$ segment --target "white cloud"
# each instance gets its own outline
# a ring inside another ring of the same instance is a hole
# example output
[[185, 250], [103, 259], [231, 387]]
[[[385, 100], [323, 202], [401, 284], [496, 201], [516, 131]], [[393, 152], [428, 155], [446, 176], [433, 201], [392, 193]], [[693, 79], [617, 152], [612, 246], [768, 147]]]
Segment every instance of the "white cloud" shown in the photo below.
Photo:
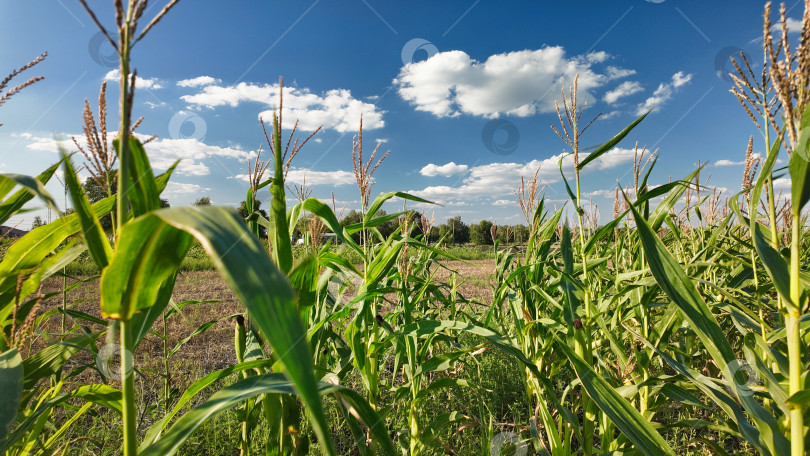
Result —
[[[342, 170], [328, 171], [314, 171], [309, 169], [292, 167], [289, 171], [287, 175], [286, 183], [297, 184], [301, 185], [305, 181], [307, 186], [323, 185], [338, 186], [351, 184], [355, 184], [355, 175], [351, 172]], [[237, 174], [231, 178], [249, 182], [249, 176], [246, 174]]]
[[[494, 163], [471, 167], [468, 176], [464, 178], [459, 186], [430, 186], [421, 190], [411, 190], [412, 193], [434, 202], [447, 205], [454, 202], [476, 200], [484, 198], [503, 199], [512, 195], [519, 182], [521, 176], [530, 180], [539, 166], [538, 179], [545, 183], [552, 183], [560, 180], [559, 164], [561, 154], [542, 160], [533, 160], [525, 164], [515, 163]], [[633, 161], [634, 153], [632, 149], [615, 148], [598, 158], [584, 169], [584, 174], [593, 171], [611, 169]], [[573, 155], [568, 155], [563, 160], [563, 169], [568, 177], [573, 174]], [[583, 153], [579, 155], [581, 161], [588, 155]]]
[[[135, 85], [136, 89], [150, 89], [154, 90], [163, 88], [157, 78], [147, 78], [137, 77]], [[120, 72], [117, 68], [108, 72], [105, 76], [104, 81], [120, 81]]]
[[608, 66], [606, 69], [607, 77], [612, 80], [613, 79], [618, 79], [626, 77], [632, 75], [636, 74], [635, 70], [621, 68], [613, 66]]
[[[373, 104], [364, 102], [353, 97], [349, 90], [341, 89], [330, 90], [320, 95], [312, 92], [305, 88], [285, 87], [283, 101], [283, 128], [289, 129], [299, 120], [298, 130], [310, 132], [321, 126], [341, 132], [357, 131], [359, 125], [360, 115], [363, 114], [363, 126], [366, 131], [384, 127], [383, 112]], [[273, 111], [278, 105], [278, 84], [256, 84], [243, 82], [236, 85], [223, 86], [214, 84], [203, 87], [199, 93], [182, 96], [182, 100], [194, 106], [212, 108], [227, 105], [233, 107], [246, 102], [253, 102], [265, 105], [270, 108], [259, 115], [267, 122], [272, 122]]]
[[[721, 159], [714, 162], [714, 167], [719, 167], [740, 166], [745, 165], [745, 160], [738, 161], [734, 161], [726, 159]], [[762, 156], [760, 153], [752, 154], [754, 159], [758, 159]]]
[[431, 163], [423, 167], [419, 172], [424, 176], [433, 177], [439, 175], [447, 177], [457, 174], [465, 173], [468, 169], [468, 166], [463, 164], [459, 165], [454, 162], [450, 162], [440, 166]]
[[787, 177], [782, 177], [784, 178], [780, 178], [773, 181], [773, 188], [775, 189], [786, 190], [790, 190], [791, 188], [791, 179]]
[[243, 161], [254, 157], [255, 152], [231, 147], [222, 147], [209, 145], [192, 138], [183, 139], [157, 139], [144, 146], [153, 167], [158, 170], [165, 170], [177, 160], [181, 160], [175, 172], [181, 175], [187, 175], [202, 176], [210, 174], [210, 168], [203, 161], [213, 158], [233, 158]]
[[200, 186], [200, 185], [188, 183], [181, 183], [170, 181], [167, 185], [165, 190], [163, 194], [165, 196], [176, 196], [192, 194], [199, 194], [203, 192], [210, 191], [210, 188], [205, 188]]
[[641, 115], [650, 110], [657, 112], [665, 102], [671, 99], [677, 89], [691, 81], [693, 74], [684, 74], [681, 70], [673, 75], [671, 83], [661, 83], [652, 96], [639, 105], [636, 110], [636, 115]]
[[[165, 170], [177, 160], [181, 160], [175, 170], [176, 174], [202, 176], [210, 174], [210, 168], [203, 161], [213, 158], [234, 158], [243, 161], [253, 157], [256, 152], [248, 151], [233, 147], [224, 147], [209, 145], [192, 138], [185, 139], [156, 139], [145, 145], [146, 151], [153, 167], [159, 171]], [[46, 151], [55, 153], [59, 151], [59, 146], [68, 151], [76, 151], [76, 146], [70, 139], [57, 141], [52, 138], [31, 136], [26, 147], [31, 150]], [[87, 144], [83, 135], [70, 135], [66, 137], [74, 136], [83, 147]], [[116, 137], [117, 132], [108, 132], [109, 147], [112, 151], [111, 140]], [[135, 134], [142, 139], [146, 139], [146, 135]]]
[[515, 200], [500, 199], [493, 202], [492, 204], [496, 206], [508, 206], [515, 205], [517, 204]]
[[222, 80], [214, 78], [210, 76], [201, 76], [189, 79], [185, 79], [177, 82], [177, 86], [182, 87], [199, 87], [213, 84], [222, 82], [220, 81]]
[[[482, 62], [473, 59], [466, 53], [458, 50], [438, 53], [423, 61], [404, 65], [394, 82], [400, 96], [415, 106], [416, 110], [429, 112], [438, 117], [450, 117], [465, 114], [487, 117], [494, 117], [504, 114], [523, 117], [554, 110], [554, 100], [560, 96], [560, 88], [572, 84], [575, 74], [579, 74], [578, 86], [581, 103], [594, 100], [593, 90], [608, 81], [608, 76], [596, 73], [591, 67], [608, 59], [607, 53], [599, 52], [583, 56], [567, 57], [563, 48], [558, 46], [492, 55]], [[623, 73], [617, 69], [613, 69], [614, 74]]]
[[640, 92], [644, 90], [639, 82], [635, 81], [625, 81], [614, 89], [605, 93], [603, 99], [606, 103], [611, 104], [615, 103], [620, 98], [632, 95]]

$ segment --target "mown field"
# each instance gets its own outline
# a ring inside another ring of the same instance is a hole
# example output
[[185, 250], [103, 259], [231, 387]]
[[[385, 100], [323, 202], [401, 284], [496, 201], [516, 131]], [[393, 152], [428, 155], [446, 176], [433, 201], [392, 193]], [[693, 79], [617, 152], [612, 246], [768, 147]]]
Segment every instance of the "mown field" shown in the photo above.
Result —
[[[174, 0], [145, 24], [146, 0], [114, 1], [117, 37], [100, 27], [120, 57], [119, 129], [111, 148], [88, 106], [84, 118], [89, 149], [62, 158], [37, 176], [0, 175], [0, 222], [5, 222], [34, 200], [60, 211], [45, 186], [59, 168], [74, 210], [6, 245], [0, 265], [0, 450], [9, 455], [115, 454], [153, 456], [177, 454], [368, 455], [730, 455], [803, 456], [810, 444], [810, 279], [806, 205], [810, 198], [810, 4], [807, 0], [798, 48], [789, 47], [784, 5], [775, 29], [766, 5], [764, 32], [765, 70], [755, 73], [743, 55], [735, 61], [734, 92], [764, 138], [766, 154], [755, 156], [750, 138], [739, 192], [727, 196], [706, 185], [705, 166], [665, 183], [655, 182], [656, 155], [636, 146], [631, 181], [616, 187], [613, 214], [601, 220], [582, 196], [580, 173], [632, 135], [647, 113], [595, 148], [580, 149], [580, 139], [591, 124], [577, 98], [577, 76], [559, 96], [557, 132], [573, 159], [573, 166], [558, 165], [569, 202], [551, 211], [537, 179], [517, 181], [515, 195], [529, 228], [529, 238], [518, 249], [500, 243], [497, 224], [490, 227], [491, 248], [442, 247], [447, 240], [431, 241], [433, 219], [406, 206], [433, 204], [418, 196], [396, 191], [373, 194], [374, 172], [387, 155], [363, 150], [362, 117], [351, 151], [361, 207], [357, 220], [346, 223], [332, 204], [311, 197], [305, 187], [287, 188], [286, 171], [307, 140], [281, 130], [282, 98], [269, 127], [260, 123], [269, 156], [251, 159], [243, 215], [232, 208], [207, 205], [166, 208], [161, 198], [177, 165], [158, 175], [149, 163], [149, 144], [132, 135], [133, 46], [177, 4]], [[87, 165], [103, 196], [92, 199], [76, 172], [79, 162]], [[790, 176], [790, 195], [774, 193], [774, 180]], [[305, 224], [306, 245], [293, 247], [290, 233]], [[0, 94], [14, 77], [41, 62], [43, 55], [0, 82]], [[39, 80], [34, 78], [4, 93], [2, 101]], [[322, 241], [325, 232], [341, 242], [338, 248]], [[95, 23], [101, 24], [89, 5], [80, 1]], [[269, 199], [266, 213], [257, 201]]]

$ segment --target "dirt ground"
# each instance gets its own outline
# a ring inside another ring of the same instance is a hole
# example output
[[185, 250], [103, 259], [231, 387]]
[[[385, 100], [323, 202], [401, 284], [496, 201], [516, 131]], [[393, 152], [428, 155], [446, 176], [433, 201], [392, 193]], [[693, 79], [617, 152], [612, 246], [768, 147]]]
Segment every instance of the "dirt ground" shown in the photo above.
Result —
[[[172, 358], [175, 375], [197, 376], [230, 366], [236, 363], [233, 346], [234, 325], [230, 316], [243, 313], [244, 309], [230, 288], [217, 271], [184, 272], [177, 280], [173, 296], [174, 302], [199, 301], [183, 308], [181, 313], [173, 316], [167, 321], [168, 349], [172, 348], [199, 327], [208, 322], [216, 321], [210, 329], [195, 336], [183, 345]], [[446, 261], [436, 274], [436, 281], [447, 281], [452, 271], [456, 271], [460, 294], [485, 306], [491, 303], [493, 295], [491, 274], [494, 270], [494, 260]], [[69, 292], [67, 299], [69, 308], [95, 316], [100, 316], [98, 281], [92, 281]], [[162, 371], [161, 362], [163, 350], [163, 339], [155, 334], [151, 334], [143, 341], [136, 354], [136, 365], [144, 371]], [[43, 293], [58, 292], [56, 297], [43, 301], [39, 315], [61, 306], [62, 278], [47, 280], [43, 285]], [[59, 314], [54, 314], [39, 328], [47, 333], [58, 334], [61, 318]], [[163, 333], [163, 322], [158, 320], [152, 330]], [[87, 327], [94, 332], [105, 329], [100, 325], [91, 324]], [[73, 323], [68, 316], [67, 328], [73, 327]], [[36, 343], [30, 349], [36, 352]], [[99, 340], [100, 347], [105, 341]]]

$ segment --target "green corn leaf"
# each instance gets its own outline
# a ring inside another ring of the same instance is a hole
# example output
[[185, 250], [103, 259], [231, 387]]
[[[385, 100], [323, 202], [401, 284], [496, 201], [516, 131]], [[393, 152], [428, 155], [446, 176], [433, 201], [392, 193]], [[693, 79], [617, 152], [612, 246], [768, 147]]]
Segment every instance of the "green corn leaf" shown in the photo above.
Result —
[[384, 203], [395, 196], [407, 200], [431, 204], [436, 204], [422, 198], [402, 192], [389, 192], [378, 195], [367, 210], [364, 220], [364, 223], [368, 224], [373, 220], [376, 214]]
[[770, 244], [765, 238], [762, 231], [762, 226], [758, 223], [752, 223], [755, 245], [758, 253], [773, 284], [780, 296], [784, 299], [786, 303], [792, 304], [790, 297], [790, 274], [788, 264], [784, 257], [777, 251]]
[[77, 336], [66, 340], [64, 342], [52, 344], [27, 358], [22, 363], [25, 374], [24, 379], [24, 387], [27, 389], [31, 388], [41, 379], [54, 375], [60, 374], [65, 363], [74, 355], [82, 350], [93, 342], [101, 333], [94, 334]]
[[17, 184], [23, 185], [25, 187], [14, 193], [12, 196], [0, 203], [0, 224], [4, 223], [13, 215], [21, 210], [24, 205], [34, 197], [39, 192], [41, 199], [44, 195], [46, 203], [54, 209], [56, 206], [51, 196], [45, 191], [44, 186], [50, 179], [61, 164], [61, 160], [38, 175], [36, 179], [38, 183], [29, 181], [27, 178], [22, 181], [29, 185], [26, 185], [13, 178], [4, 177], [0, 178], [0, 198], [4, 198]]
[[564, 274], [560, 283], [560, 286], [565, 297], [564, 317], [567, 325], [573, 325], [577, 317], [577, 310], [579, 306], [579, 300], [576, 294], [576, 287], [573, 281], [573, 248], [571, 244], [571, 239], [570, 232], [566, 223], [563, 228], [563, 234], [561, 244], [561, 250], [564, 266]]
[[7, 179], [12, 181], [21, 186], [23, 191], [27, 191], [31, 196], [35, 196], [42, 200], [48, 207], [58, 213], [60, 212], [58, 207], [54, 199], [44, 186], [48, 179], [42, 179], [42, 177], [35, 178], [30, 176], [17, 174], [0, 174], [0, 179]]
[[65, 181], [69, 190], [74, 209], [78, 217], [83, 237], [87, 245], [90, 255], [101, 271], [105, 269], [112, 255], [112, 248], [108, 239], [99, 221], [100, 214], [96, 214], [89, 203], [70, 160], [65, 154], [64, 157]]
[[[730, 379], [728, 364], [736, 361], [736, 356], [721, 327], [690, 279], [685, 273], [682, 268], [648, 224], [638, 213], [635, 208], [631, 207], [643, 248], [653, 275], [661, 288], [691, 323], [690, 327], [697, 335], [713, 359], [724, 373]], [[781, 435], [777, 422], [747, 391], [741, 391], [740, 386], [734, 381], [728, 381], [729, 385], [745, 408], [754, 418], [760, 431], [770, 437], [769, 444], [772, 449], [780, 447], [779, 455], [786, 441]]]
[[[129, 136], [129, 153], [124, 159], [129, 159], [129, 190], [125, 195], [130, 202], [133, 216], [137, 217], [146, 213], [160, 208], [159, 192], [153, 172], [146, 153], [140, 141], [135, 136]], [[115, 139], [113, 142], [117, 151], [119, 139]]]
[[[237, 382], [213, 394], [210, 399], [182, 416], [161, 438], [138, 453], [142, 456], [167, 456], [175, 454], [180, 447], [196, 429], [207, 421], [223, 412], [233, 408], [243, 401], [265, 394], [296, 394], [296, 389], [283, 374], [271, 373], [258, 376], [252, 376]], [[332, 392], [337, 388], [332, 385], [322, 384], [319, 388], [322, 393]]]
[[286, 206], [286, 200], [284, 182], [284, 169], [281, 144], [281, 128], [278, 118], [274, 112], [274, 125], [272, 137], [274, 144], [274, 153], [273, 157], [274, 173], [270, 189], [272, 196], [269, 218], [272, 228], [268, 234], [269, 240], [273, 248], [272, 256], [277, 267], [285, 274], [291, 270], [293, 261]]
[[273, 361], [268, 359], [262, 359], [244, 362], [211, 373], [196, 381], [183, 391], [183, 393], [174, 406], [172, 410], [148, 429], [138, 451], [142, 451], [148, 446], [154, 443], [168, 425], [171, 420], [175, 416], [192, 400], [201, 392], [212, 384], [236, 373], [259, 368], [268, 368], [272, 366]]
[[0, 397], [0, 442], [2, 442], [8, 434], [11, 424], [15, 421], [22, 396], [24, 373], [21, 356], [15, 347], [0, 354], [0, 389], [3, 393]]
[[[172, 283], [178, 267], [192, 243], [192, 237], [185, 232], [165, 223], [159, 217], [142, 217], [130, 221], [121, 228], [117, 248], [108, 268], [101, 273], [101, 303], [102, 315], [107, 318], [129, 321], [137, 311], [148, 308], [155, 304], [163, 284], [168, 282]], [[169, 299], [164, 295], [165, 302], [161, 303], [163, 308]], [[138, 326], [144, 328], [146, 323]]]
[[573, 368], [583, 387], [591, 398], [616, 426], [640, 451], [649, 456], [664, 455], [675, 455], [674, 451], [669, 445], [653, 427], [651, 423], [645, 418], [612, 387], [603, 377], [598, 374], [564, 342], [558, 340], [557, 345], [565, 354], [571, 363]]
[[791, 202], [793, 214], [800, 214], [802, 209], [810, 198], [810, 161], [810, 106], [808, 106], [803, 114], [803, 117], [800, 134], [789, 162], [789, 171], [791, 178]]
[[584, 211], [577, 203], [577, 198], [570, 186], [566, 177], [563, 171], [563, 161], [566, 156], [571, 154], [570, 153], [564, 155], [560, 158], [558, 163], [561, 176], [565, 186], [566, 190], [573, 205], [578, 214], [584, 215]]
[[[248, 232], [244, 223], [235, 210], [219, 207], [210, 206], [163, 209], [144, 215], [141, 219], [153, 218], [161, 220], [167, 225], [192, 235], [203, 246], [215, 265], [248, 310], [278, 358], [286, 373], [295, 385], [300, 397], [310, 414], [314, 429], [327, 454], [334, 454], [334, 449], [318, 394], [306, 335], [295, 304], [294, 292], [284, 276], [273, 264], [257, 238]], [[135, 245], [142, 243], [152, 249], [163, 244], [162, 235], [177, 239], [176, 233], [151, 222], [143, 222], [136, 235], [148, 237], [149, 241], [133, 241]], [[110, 289], [105, 289], [102, 276], [102, 300], [107, 292], [111, 297], [117, 293], [112, 285], [117, 279], [110, 277]], [[155, 227], [151, 235], [143, 228]], [[176, 268], [180, 264], [175, 256]], [[164, 271], [172, 269], [166, 264]], [[142, 251], [140, 255], [152, 255]], [[153, 274], [164, 274], [160, 270]], [[122, 233], [120, 243], [124, 242]]]
[[[39, 266], [46, 256], [50, 254], [63, 242], [69, 237], [77, 233], [81, 228], [78, 213], [73, 213], [65, 217], [61, 218], [32, 230], [9, 247], [0, 263], [0, 277], [10, 277], [33, 269]], [[105, 215], [114, 207], [116, 197], [109, 197], [93, 205], [91, 210], [99, 217]]]
[[587, 164], [596, 159], [605, 153], [612, 149], [634, 129], [649, 113], [650, 111], [639, 117], [614, 137], [605, 143], [601, 145], [598, 149], [591, 153], [584, 159], [579, 164], [577, 168], [579, 170], [583, 169]]
[[389, 433], [384, 421], [360, 394], [348, 388], [340, 387], [334, 394], [340, 399], [344, 406], [351, 407], [369, 429], [376, 443], [380, 445], [382, 452], [381, 454], [392, 455], [397, 454], [393, 443], [390, 438]]
[[513, 356], [521, 362], [538, 377], [542, 376], [534, 363], [529, 360], [512, 342], [501, 335], [487, 328], [463, 322], [446, 320], [441, 321], [429, 320], [422, 320], [405, 326], [398, 335], [408, 337], [413, 336], [422, 337], [440, 333], [444, 331], [463, 331], [483, 338], [491, 343], [498, 349], [505, 353]]

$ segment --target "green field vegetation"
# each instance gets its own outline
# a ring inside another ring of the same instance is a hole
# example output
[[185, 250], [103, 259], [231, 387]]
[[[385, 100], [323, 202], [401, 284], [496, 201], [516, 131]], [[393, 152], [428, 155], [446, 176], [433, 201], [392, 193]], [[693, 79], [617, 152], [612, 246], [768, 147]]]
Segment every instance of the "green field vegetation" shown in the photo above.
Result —
[[[297, 188], [298, 202], [288, 206], [285, 170], [306, 141], [289, 141], [281, 128], [281, 102], [266, 135], [270, 158], [253, 160], [243, 212], [207, 204], [162, 209], [161, 197], [174, 168], [155, 176], [143, 145], [132, 133], [130, 59], [133, 46], [177, 3], [173, 1], [149, 23], [141, 23], [146, 1], [116, 2], [118, 40], [108, 36], [120, 56], [119, 134], [108, 151], [106, 140], [83, 152], [102, 194], [92, 199], [76, 175], [76, 155], [68, 155], [36, 177], [7, 174], [0, 177], [0, 221], [4, 222], [35, 198], [59, 211], [44, 186], [61, 166], [73, 211], [7, 245], [0, 266], [0, 445], [5, 454], [169, 454], [370, 455], [490, 454], [597, 455], [753, 454], [803, 456], [810, 440], [810, 330], [807, 228], [802, 210], [810, 197], [810, 60], [810, 19], [806, 11], [798, 50], [775, 44], [765, 23], [765, 71], [756, 76], [740, 58], [734, 90], [768, 142], [768, 153], [757, 162], [749, 147], [741, 191], [724, 202], [700, 181], [701, 169], [659, 187], [648, 183], [657, 159], [637, 149], [632, 184], [617, 190], [613, 218], [602, 226], [580, 196], [580, 171], [628, 137], [644, 116], [586, 155], [578, 147], [588, 125], [575, 98], [576, 84], [561, 93], [557, 131], [574, 158], [573, 176], [562, 175], [576, 220], [571, 224], [544, 202], [539, 182], [520, 182], [516, 195], [530, 228], [519, 249], [501, 245], [498, 227], [480, 223], [468, 233], [473, 242], [486, 243], [487, 230], [493, 247], [449, 247], [447, 227], [431, 240], [432, 220], [408, 210], [384, 214], [383, 203], [430, 203], [400, 191], [371, 196], [372, 174], [385, 158], [363, 150], [362, 119], [352, 153], [362, 209], [342, 224], [334, 207]], [[221, 329], [226, 320], [234, 330], [227, 343], [216, 337], [214, 368], [204, 369], [197, 358], [174, 355]], [[447, 266], [451, 259], [493, 255], [492, 276], [475, 284]], [[213, 268], [230, 290], [233, 306], [213, 296], [188, 297], [188, 291], [205, 294], [217, 282], [205, 270]], [[773, 177], [788, 174], [793, 184], [789, 199], [778, 200], [773, 191]], [[205, 322], [189, 333], [175, 334], [179, 322], [194, 313]], [[470, 296], [465, 286], [489, 287], [491, 300]], [[296, 229], [310, 240], [303, 246], [291, 245]], [[335, 233], [339, 245], [323, 244], [321, 233]], [[272, 200], [263, 214], [258, 198], [269, 191]], [[10, 97], [37, 80], [33, 79], [9, 92]]]

